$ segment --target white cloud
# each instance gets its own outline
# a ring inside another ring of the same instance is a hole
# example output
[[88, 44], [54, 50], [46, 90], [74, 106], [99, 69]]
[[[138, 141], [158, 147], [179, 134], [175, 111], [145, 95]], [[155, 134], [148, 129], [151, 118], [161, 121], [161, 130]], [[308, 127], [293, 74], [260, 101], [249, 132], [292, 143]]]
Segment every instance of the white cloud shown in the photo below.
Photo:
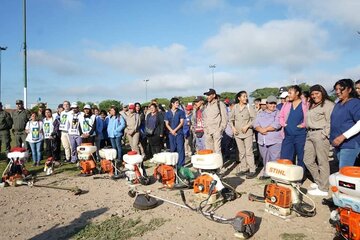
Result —
[[28, 54], [29, 60], [29, 65], [37, 66], [38, 67], [47, 69], [56, 73], [62, 76], [71, 76], [76, 75], [83, 74], [84, 72], [80, 66], [75, 62], [70, 59], [69, 57], [61, 56], [56, 54], [52, 54], [46, 51], [42, 50], [30, 50]]
[[146, 46], [146, 47], [137, 48], [133, 46], [123, 46], [104, 51], [96, 50], [91, 50], [87, 51], [88, 55], [92, 58], [112, 67], [118, 71], [137, 75], [148, 76], [152, 74], [167, 72], [176, 72], [183, 69], [185, 59], [186, 61], [187, 55], [186, 49], [183, 45], [177, 44], [173, 44], [163, 48]]
[[307, 21], [293, 20], [288, 20], [276, 21], [274, 20], [259, 26], [253, 23], [246, 22], [239, 25], [232, 25], [228, 24], [223, 26], [218, 34], [207, 40], [204, 45], [206, 50], [214, 54], [218, 61], [237, 66], [264, 66], [279, 65], [291, 71], [296, 71], [306, 66], [319, 60], [327, 60], [333, 58], [333, 54], [328, 52], [323, 49], [328, 39], [327, 32], [318, 27], [316, 24]]
[[318, 0], [274, 0], [277, 2], [283, 3], [289, 7], [291, 12], [296, 14], [300, 13], [303, 15], [309, 16], [316, 20], [320, 20], [324, 21], [335, 22], [347, 26], [355, 27], [360, 28], [360, 17], [359, 13], [360, 9], [360, 0], [348, 0], [344, 1], [334, 0], [328, 0], [324, 1]]

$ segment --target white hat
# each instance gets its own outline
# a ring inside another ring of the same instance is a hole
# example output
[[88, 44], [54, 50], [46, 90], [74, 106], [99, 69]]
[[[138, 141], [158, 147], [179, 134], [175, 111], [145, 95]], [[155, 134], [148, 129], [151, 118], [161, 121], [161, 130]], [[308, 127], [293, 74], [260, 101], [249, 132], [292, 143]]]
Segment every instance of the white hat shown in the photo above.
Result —
[[84, 109], [91, 109], [91, 106], [89, 104], [85, 104], [83, 108]]
[[285, 98], [288, 96], [288, 92], [286, 91], [284, 92], [282, 92], [279, 97], [280, 99]]
[[267, 102], [266, 99], [261, 99], [260, 105], [266, 105]]
[[70, 108], [77, 108], [78, 106], [79, 105], [75, 102], [72, 102]]

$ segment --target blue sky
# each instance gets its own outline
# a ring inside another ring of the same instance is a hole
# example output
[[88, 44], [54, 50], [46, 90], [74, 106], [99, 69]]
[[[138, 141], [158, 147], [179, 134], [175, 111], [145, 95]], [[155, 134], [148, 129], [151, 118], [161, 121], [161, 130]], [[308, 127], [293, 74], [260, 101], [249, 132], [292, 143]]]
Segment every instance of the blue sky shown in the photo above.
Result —
[[[360, 28], [360, 1], [356, 0], [245, 0], [241, 1], [211, 0], [139, 0], [135, 1], [115, 0], [27, 0], [28, 89], [28, 104], [35, 103], [39, 97], [52, 108], [66, 99], [97, 102], [107, 99], [116, 99], [126, 103], [145, 100], [145, 86], [144, 79], [148, 79], [148, 98], [199, 95], [212, 86], [212, 76], [208, 64], [215, 64], [215, 87], [218, 92], [246, 90], [250, 92], [260, 87], [276, 87], [304, 82], [311, 84], [320, 83], [328, 89], [340, 78], [360, 79], [360, 35], [356, 33]], [[23, 99], [23, 58], [22, 53], [23, 33], [22, 0], [1, 0], [0, 11], [0, 47], [8, 46], [7, 50], [2, 52], [2, 102], [13, 107], [16, 99]]]

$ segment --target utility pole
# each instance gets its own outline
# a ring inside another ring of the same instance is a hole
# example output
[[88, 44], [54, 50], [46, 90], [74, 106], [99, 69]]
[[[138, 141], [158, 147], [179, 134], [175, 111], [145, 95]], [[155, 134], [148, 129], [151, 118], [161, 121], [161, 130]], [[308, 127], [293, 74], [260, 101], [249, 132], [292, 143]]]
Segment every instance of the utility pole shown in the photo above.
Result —
[[214, 63], [213, 65], [209, 65], [209, 67], [212, 71], [212, 85], [213, 89], [215, 89], [214, 84], [214, 70], [216, 67], [216, 66]]
[[27, 51], [26, 34], [26, 0], [23, 0], [23, 12], [24, 36], [24, 104], [25, 110], [27, 107]]
[[147, 83], [151, 80], [148, 79], [143, 80], [145, 83], [145, 87], [146, 99], [146, 103], [148, 101], [148, 97], [147, 88]]
[[2, 91], [1, 82], [2, 84], [1, 79], [1, 55], [2, 51], [8, 50], [7, 49], [7, 47], [1, 47], [0, 45], [0, 103], [2, 100]]

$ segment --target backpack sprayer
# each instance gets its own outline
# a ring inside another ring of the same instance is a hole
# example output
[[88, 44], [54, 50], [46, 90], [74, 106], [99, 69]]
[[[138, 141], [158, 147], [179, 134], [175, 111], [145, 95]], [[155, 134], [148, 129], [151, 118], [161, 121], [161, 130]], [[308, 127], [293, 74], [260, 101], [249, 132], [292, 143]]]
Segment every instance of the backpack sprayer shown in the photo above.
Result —
[[[265, 211], [285, 219], [289, 217], [293, 211], [304, 217], [311, 217], [316, 214], [314, 201], [306, 195], [300, 190], [300, 183], [303, 177], [303, 168], [292, 164], [291, 160], [284, 160], [282, 159], [275, 162], [270, 162], [266, 164], [266, 173], [271, 177], [272, 183], [266, 185], [264, 191], [264, 197], [258, 196], [251, 194], [248, 197], [250, 201], [254, 201], [265, 202]], [[312, 206], [310, 206], [301, 199], [301, 194], [307, 198], [312, 202]]]
[[94, 146], [90, 143], [84, 143], [77, 147], [77, 148], [79, 163], [79, 165], [81, 169], [81, 176], [89, 176], [95, 174], [97, 170], [96, 167], [96, 163], [94, 159], [94, 153], [96, 152], [97, 148], [98, 147]]
[[135, 151], [130, 151], [122, 157], [125, 163], [124, 167], [125, 173], [125, 175], [128, 181], [132, 184], [137, 184], [148, 185], [150, 181], [150, 179], [144, 176], [144, 169], [140, 166], [143, 161], [143, 156], [142, 156]]
[[161, 183], [162, 183], [164, 187], [172, 189], [174, 186], [176, 182], [176, 171], [177, 173], [176, 167], [178, 160], [178, 153], [174, 152], [163, 152], [155, 154], [154, 153], [153, 159], [152, 157], [151, 162], [156, 163], [157, 165], [154, 170], [154, 175], [155, 179]]
[[329, 179], [331, 187], [331, 191], [333, 192], [332, 197], [334, 203], [338, 208], [331, 212], [330, 221], [335, 227], [337, 232], [337, 236], [341, 236], [347, 240], [360, 240], [360, 190], [359, 192], [360, 184], [360, 167], [342, 167], [339, 172], [330, 175]]
[[25, 148], [15, 147], [10, 150], [10, 151], [7, 155], [8, 160], [9, 158], [9, 162], [8, 164], [3, 172], [1, 182], [2, 180], [1, 186], [8, 186], [6, 185], [15, 186], [20, 185], [23, 180], [27, 179], [30, 175], [29, 171], [25, 168], [25, 161], [28, 157], [28, 153]]

